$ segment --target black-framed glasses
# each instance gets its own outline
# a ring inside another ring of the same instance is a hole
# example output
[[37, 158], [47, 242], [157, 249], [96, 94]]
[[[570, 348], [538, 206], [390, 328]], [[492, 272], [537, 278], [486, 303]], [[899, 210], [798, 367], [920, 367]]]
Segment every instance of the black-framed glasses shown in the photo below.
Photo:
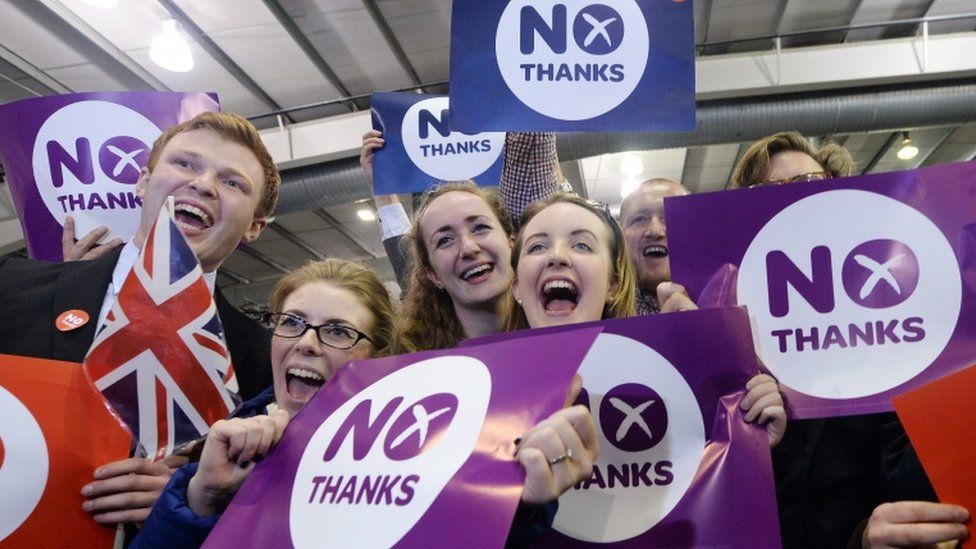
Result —
[[824, 171], [815, 171], [801, 174], [791, 177], [777, 180], [760, 182], [753, 186], [768, 186], [779, 185], [789, 183], [803, 182], [827, 179], [830, 176]]
[[267, 313], [265, 317], [266, 324], [272, 329], [274, 335], [283, 338], [300, 338], [309, 330], [314, 330], [318, 339], [322, 344], [336, 349], [345, 350], [354, 347], [359, 341], [364, 340], [373, 343], [370, 337], [364, 333], [350, 326], [336, 323], [326, 323], [318, 325], [309, 324], [303, 317], [287, 313]]

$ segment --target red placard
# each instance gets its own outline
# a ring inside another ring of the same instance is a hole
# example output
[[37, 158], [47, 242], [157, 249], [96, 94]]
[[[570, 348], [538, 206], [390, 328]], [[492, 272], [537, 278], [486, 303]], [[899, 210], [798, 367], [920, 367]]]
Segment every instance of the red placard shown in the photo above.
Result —
[[972, 407], [976, 392], [976, 367], [972, 366], [952, 374], [892, 399], [896, 411], [929, 478], [941, 502], [960, 505], [968, 509], [971, 513], [976, 512], [976, 468], [972, 467], [976, 459], [976, 422], [972, 422]]
[[111, 414], [101, 397], [86, 379], [81, 364], [0, 354], [0, 488], [4, 495], [0, 500], [0, 547], [112, 547], [116, 529], [98, 525], [82, 508], [81, 488], [93, 479], [92, 473], [98, 466], [128, 457], [131, 437]]

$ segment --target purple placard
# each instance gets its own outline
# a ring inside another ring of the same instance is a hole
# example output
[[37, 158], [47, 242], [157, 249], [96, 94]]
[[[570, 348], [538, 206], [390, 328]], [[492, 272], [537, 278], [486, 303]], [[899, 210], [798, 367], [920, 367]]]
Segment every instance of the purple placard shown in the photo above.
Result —
[[[745, 423], [739, 405], [747, 381], [758, 372], [745, 309], [732, 307], [585, 324], [604, 328], [579, 371], [585, 386], [578, 403], [588, 404], [597, 424], [601, 451], [592, 478], [562, 496], [554, 524], [555, 532], [543, 541], [546, 546], [577, 547], [599, 545], [630, 547], [775, 547], [781, 543], [768, 441], [764, 428]], [[531, 333], [562, 332], [567, 326], [521, 333], [531, 339]]]
[[[294, 546], [347, 545], [420, 547], [458, 539], [471, 546], [500, 547], [504, 543], [521, 493], [524, 472], [514, 459], [514, 438], [562, 407], [572, 377], [601, 329], [591, 328], [560, 334], [354, 363], [342, 368], [290, 424], [279, 444], [248, 478], [206, 542], [209, 547], [255, 546], [278, 547]], [[357, 420], [362, 423], [352, 432], [342, 428]]]
[[76, 236], [81, 237], [100, 225], [108, 226], [110, 232], [103, 240], [118, 237], [126, 241], [135, 234], [140, 218], [141, 202], [134, 192], [140, 169], [146, 165], [152, 144], [165, 128], [189, 119], [202, 112], [220, 110], [215, 93], [120, 92], [116, 93], [83, 93], [33, 98], [0, 106], [0, 155], [25, 237], [29, 257], [55, 261], [62, 261], [62, 228], [66, 215], [74, 216]]
[[453, 0], [450, 84], [453, 109], [452, 127], [465, 131], [505, 130], [510, 131], [552, 130], [556, 131], [691, 130], [695, 127], [694, 21], [692, 1], [636, 0], [602, 0], [598, 2], [567, 2], [560, 0]]
[[500, 178], [504, 159], [505, 136], [504, 132], [490, 132], [470, 134], [450, 130], [449, 100], [447, 96], [409, 93], [373, 93], [371, 101], [372, 127], [382, 132], [386, 142], [384, 147], [375, 153], [373, 174], [375, 194], [392, 194], [423, 191], [440, 182], [449, 181], [473, 180], [480, 185], [498, 185]]
[[969, 162], [898, 172], [665, 199], [672, 274], [702, 306], [739, 303], [749, 307], [757, 350], [763, 363], [779, 380], [793, 418], [804, 418], [862, 414], [892, 410], [890, 398], [976, 362], [976, 280], [973, 276], [976, 247], [976, 163]]

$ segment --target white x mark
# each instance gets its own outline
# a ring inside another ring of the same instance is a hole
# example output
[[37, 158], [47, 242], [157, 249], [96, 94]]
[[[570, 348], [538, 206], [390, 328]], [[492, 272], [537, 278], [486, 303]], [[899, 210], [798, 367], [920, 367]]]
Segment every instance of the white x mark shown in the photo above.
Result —
[[112, 153], [116, 155], [119, 159], [113, 170], [113, 176], [117, 176], [124, 170], [126, 166], [132, 166], [137, 172], [141, 168], [134, 158], [145, 149], [140, 148], [130, 152], [126, 153], [117, 147], [108, 144], [108, 150]]
[[901, 292], [899, 284], [890, 270], [906, 254], [900, 254], [890, 259], [883, 264], [880, 264], [876, 261], [864, 255], [854, 255], [854, 260], [860, 265], [871, 271], [871, 274], [860, 289], [859, 296], [861, 300], [867, 297], [881, 280], [887, 282], [900, 296]]
[[419, 437], [418, 448], [422, 447], [426, 440], [430, 423], [434, 419], [451, 410], [448, 406], [428, 414], [426, 409], [420, 404], [416, 404], [411, 409], [415, 422], [392, 441], [391, 448], [397, 447], [410, 437], [415, 432], [419, 432]]
[[649, 438], [654, 438], [649, 427], [641, 415], [650, 405], [656, 402], [656, 400], [649, 400], [633, 408], [625, 402], [615, 397], [611, 397], [609, 400], [612, 406], [625, 414], [624, 420], [620, 425], [615, 435], [616, 441], [619, 442], [628, 434], [632, 426], [636, 425], [646, 433]]
[[583, 13], [582, 17], [586, 22], [592, 26], [592, 29], [586, 37], [584, 41], [583, 47], [588, 47], [595, 40], [597, 36], [602, 36], [608, 45], [612, 47], [612, 42], [607, 30], [607, 26], [617, 20], [614, 16], [604, 21], [600, 21], [588, 13]]

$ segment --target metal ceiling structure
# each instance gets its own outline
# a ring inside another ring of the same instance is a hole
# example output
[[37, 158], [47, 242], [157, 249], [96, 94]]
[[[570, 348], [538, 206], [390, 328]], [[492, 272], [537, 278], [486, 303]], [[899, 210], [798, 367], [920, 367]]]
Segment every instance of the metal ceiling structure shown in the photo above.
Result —
[[[368, 128], [369, 93], [379, 90], [418, 89], [433, 93], [447, 92], [451, 0], [122, 0], [115, 8], [101, 9], [81, 0], [8, 0], [0, 4], [0, 104], [42, 95], [87, 91], [146, 90], [210, 91], [219, 93], [222, 108], [253, 118], [295, 190], [283, 190], [283, 212], [272, 227], [226, 262], [217, 280], [235, 302], [262, 301], [279, 274], [315, 257], [338, 256], [362, 260], [392, 281], [375, 222], [363, 222], [356, 214], [368, 192], [355, 164], [361, 132]], [[966, 105], [976, 106], [976, 8], [972, 0], [696, 0], [695, 5], [699, 130], [665, 145], [664, 136], [573, 134], [560, 138], [564, 173], [592, 196], [616, 204], [620, 199], [620, 154], [630, 150], [644, 161], [643, 177], [662, 176], [679, 179], [695, 192], [722, 188], [738, 158], [756, 135], [796, 127], [818, 139], [837, 139], [850, 149], [861, 173], [896, 170], [976, 158], [976, 121]], [[190, 44], [196, 67], [186, 74], [165, 71], [149, 59], [149, 44], [167, 19], [177, 20]], [[19, 226], [5, 185], [0, 185], [0, 253], [22, 248]], [[881, 106], [879, 98], [906, 95], [910, 112], [876, 110], [855, 128], [843, 109], [859, 99]], [[899, 160], [894, 153], [906, 130], [921, 153], [910, 161]], [[935, 93], [954, 88], [959, 108], [952, 109]], [[750, 109], [768, 111], [784, 118], [760, 119]], [[800, 125], [799, 111], [819, 124]], [[301, 193], [319, 193], [314, 200]]]

